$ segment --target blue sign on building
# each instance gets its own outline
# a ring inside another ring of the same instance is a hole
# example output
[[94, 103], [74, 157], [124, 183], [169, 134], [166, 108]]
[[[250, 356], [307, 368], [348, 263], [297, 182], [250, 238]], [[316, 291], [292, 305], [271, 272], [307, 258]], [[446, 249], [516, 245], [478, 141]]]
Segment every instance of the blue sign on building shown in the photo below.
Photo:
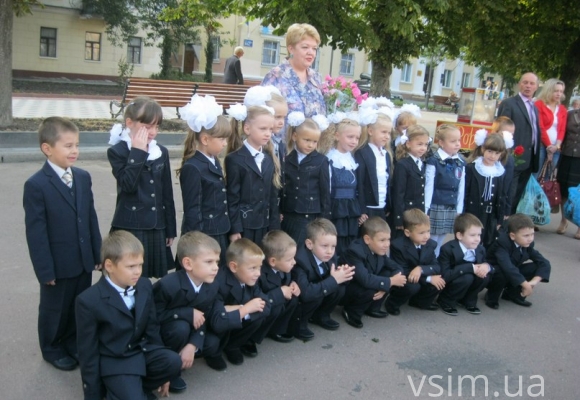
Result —
[[249, 39], [244, 39], [244, 44], [243, 42], [244, 47], [253, 47], [253, 40]]

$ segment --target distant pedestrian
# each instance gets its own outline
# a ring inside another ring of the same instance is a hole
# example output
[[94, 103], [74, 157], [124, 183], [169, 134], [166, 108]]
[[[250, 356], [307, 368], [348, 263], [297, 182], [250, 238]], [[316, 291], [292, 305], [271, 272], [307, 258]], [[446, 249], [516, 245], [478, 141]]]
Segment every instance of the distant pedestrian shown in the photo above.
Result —
[[244, 83], [243, 77], [241, 69], [241, 63], [240, 59], [244, 54], [243, 48], [238, 46], [234, 50], [234, 54], [226, 60], [224, 71], [224, 83], [229, 84], [236, 84], [243, 85]]

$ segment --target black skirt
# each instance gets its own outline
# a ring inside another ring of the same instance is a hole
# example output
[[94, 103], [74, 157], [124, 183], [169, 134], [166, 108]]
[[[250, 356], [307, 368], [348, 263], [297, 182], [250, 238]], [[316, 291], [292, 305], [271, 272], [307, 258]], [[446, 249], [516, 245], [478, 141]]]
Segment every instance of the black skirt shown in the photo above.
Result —
[[[174, 259], [172, 255], [171, 247], [166, 246], [166, 238], [165, 229], [137, 230], [124, 229], [132, 234], [140, 240], [144, 248], [144, 261], [142, 271], [142, 277], [150, 277], [160, 278], [166, 275], [169, 269], [173, 269], [175, 266]], [[111, 231], [121, 230], [113, 227]]]
[[563, 197], [568, 198], [568, 188], [578, 186], [580, 183], [580, 157], [574, 157], [568, 156], [561, 154], [558, 166], [557, 179], [560, 184], [561, 189]]

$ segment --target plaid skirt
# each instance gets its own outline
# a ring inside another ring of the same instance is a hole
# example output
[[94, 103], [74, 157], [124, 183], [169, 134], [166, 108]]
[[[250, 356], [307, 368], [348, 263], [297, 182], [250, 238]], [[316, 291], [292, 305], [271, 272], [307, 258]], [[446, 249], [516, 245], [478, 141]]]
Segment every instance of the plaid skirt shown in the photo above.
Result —
[[[142, 277], [152, 278], [150, 277], [160, 278], [166, 275], [169, 269], [173, 269], [175, 266], [171, 248], [166, 246], [166, 242], [165, 229], [136, 230], [124, 229], [132, 234], [140, 240], [144, 248], [144, 261], [142, 271]], [[110, 231], [121, 230], [113, 227]]]
[[283, 219], [281, 225], [282, 230], [295, 240], [298, 246], [300, 246], [305, 243], [306, 237], [306, 225], [310, 222], [319, 217], [319, 214], [306, 214], [288, 213], [283, 214]]
[[432, 204], [429, 210], [429, 216], [431, 225], [430, 230], [431, 234], [436, 235], [446, 234], [449, 233], [453, 233], [454, 220], [457, 214], [456, 207], [455, 205], [440, 205]]

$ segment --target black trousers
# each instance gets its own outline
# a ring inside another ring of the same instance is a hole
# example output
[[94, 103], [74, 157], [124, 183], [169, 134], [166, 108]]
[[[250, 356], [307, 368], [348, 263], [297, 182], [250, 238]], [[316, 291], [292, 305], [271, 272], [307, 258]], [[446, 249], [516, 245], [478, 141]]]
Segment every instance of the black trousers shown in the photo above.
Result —
[[299, 303], [297, 297], [293, 296], [290, 300], [288, 300], [283, 304], [271, 308], [270, 315], [266, 318], [264, 322], [251, 338], [256, 343], [261, 343], [268, 334], [276, 335], [289, 333], [289, 326], [292, 319], [296, 318], [296, 311], [298, 308]]
[[[172, 350], [178, 353], [189, 343], [190, 335], [195, 331], [194, 327], [184, 320], [175, 320], [161, 325], [160, 331], [164, 344]], [[204, 332], [204, 342], [202, 348], [197, 349], [196, 356], [199, 355], [207, 357], [214, 357], [220, 355], [222, 348], [219, 336], [209, 329]]]
[[[531, 167], [526, 170], [520, 171], [514, 170], [514, 173], [510, 192], [510, 196], [512, 201], [512, 208], [511, 213], [512, 215], [516, 213], [517, 206], [524, 192], [532, 172]], [[516, 182], [518, 184], [512, 184]]]
[[438, 302], [443, 305], [455, 308], [457, 304], [457, 301], [461, 301], [468, 307], [475, 307], [477, 303], [478, 294], [487, 286], [490, 280], [490, 274], [483, 279], [473, 274], [464, 274], [453, 280], [446, 281], [446, 285], [439, 295]]
[[[224, 341], [224, 351], [238, 350], [241, 346], [246, 344], [260, 328], [265, 323], [266, 319], [261, 313], [254, 313], [249, 320], [244, 319], [242, 322], [242, 328], [240, 329], [231, 330], [228, 335], [222, 338]], [[252, 319], [253, 316], [256, 319]]]
[[[505, 289], [510, 297], [521, 297], [521, 285], [515, 286], [508, 283], [508, 281], [506, 277], [499, 267], [495, 267], [494, 273], [488, 286], [488, 290], [486, 296], [486, 300], [490, 302], [498, 302], [503, 290]], [[521, 273], [527, 281], [531, 279], [536, 275], [538, 267], [535, 263], [531, 262], [529, 263], [525, 263], [518, 267]]]
[[408, 301], [411, 301], [419, 306], [425, 308], [430, 306], [438, 295], [439, 291], [437, 288], [426, 281], [426, 277], [421, 277], [418, 283], [412, 283], [408, 282], [402, 287], [392, 287], [387, 301], [386, 306], [392, 308], [397, 309]]
[[146, 377], [128, 374], [124, 375], [103, 376], [102, 379], [107, 391], [106, 400], [124, 400], [128, 399], [143, 400], [148, 400], [145, 393], [156, 389], [160, 386], [174, 378], [179, 376], [182, 364], [180, 356], [173, 351], [166, 349], [158, 349], [153, 351], [144, 353], [146, 361]]
[[307, 328], [309, 319], [325, 319], [330, 318], [330, 315], [334, 309], [345, 295], [345, 285], [339, 285], [336, 292], [330, 294], [320, 299], [308, 302], [301, 302], [301, 310], [299, 320], [299, 327]]
[[76, 359], [77, 355], [75, 311], [75, 300], [78, 295], [91, 286], [92, 273], [84, 272], [76, 277], [56, 280], [56, 285], [40, 284], [40, 299], [38, 319], [38, 332], [40, 348], [44, 359], [48, 361], [53, 361], [69, 355]]

